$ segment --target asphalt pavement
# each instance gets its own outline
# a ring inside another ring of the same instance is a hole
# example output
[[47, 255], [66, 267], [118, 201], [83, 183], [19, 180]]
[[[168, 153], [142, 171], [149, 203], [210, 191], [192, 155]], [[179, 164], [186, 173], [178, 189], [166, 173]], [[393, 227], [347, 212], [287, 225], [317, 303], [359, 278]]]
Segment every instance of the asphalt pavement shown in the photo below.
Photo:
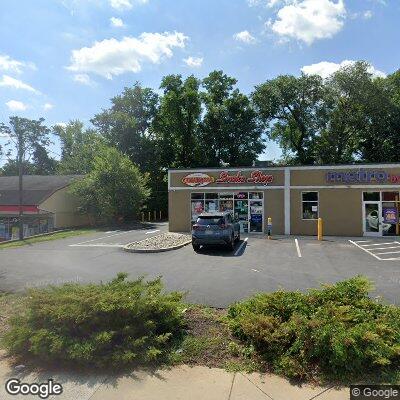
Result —
[[[0, 249], [0, 290], [20, 291], [26, 288], [71, 282], [107, 282], [119, 272], [127, 272], [132, 279], [143, 275], [149, 279], [162, 276], [167, 290], [178, 290], [187, 292], [186, 298], [190, 302], [222, 307], [261, 291], [272, 291], [281, 288], [289, 290], [304, 290], [317, 286], [321, 283], [331, 283], [358, 275], [365, 275], [374, 281], [376, 289], [372, 294], [381, 296], [388, 302], [400, 304], [400, 260], [390, 260], [378, 259], [354, 244], [357, 238], [330, 238], [321, 242], [309, 237], [285, 237], [268, 240], [262, 236], [243, 235], [234, 252], [219, 248], [207, 248], [195, 253], [190, 245], [170, 252], [150, 254], [125, 253], [120, 246], [169, 230], [166, 222], [126, 231], [109, 231], [35, 244], [13, 249]], [[387, 243], [389, 239], [372, 239], [369, 245]]]

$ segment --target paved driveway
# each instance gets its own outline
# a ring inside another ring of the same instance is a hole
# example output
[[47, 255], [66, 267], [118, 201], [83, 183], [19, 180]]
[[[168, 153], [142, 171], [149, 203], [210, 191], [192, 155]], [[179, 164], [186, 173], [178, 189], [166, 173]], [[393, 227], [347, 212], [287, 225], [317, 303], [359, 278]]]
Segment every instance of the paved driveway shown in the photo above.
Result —
[[123, 252], [120, 245], [154, 235], [167, 229], [167, 224], [156, 224], [144, 229], [122, 232], [105, 232], [37, 244], [16, 249], [0, 250], [0, 289], [16, 291], [31, 286], [39, 286], [47, 284], [57, 284], [70, 281], [93, 282], [108, 281], [119, 272], [128, 272], [132, 279], [143, 275], [149, 278], [162, 276], [168, 290], [186, 290], [188, 301], [222, 307], [260, 291], [271, 291], [279, 288], [304, 290], [308, 288], [317, 286], [322, 282], [334, 282], [360, 274], [367, 276], [375, 282], [376, 290], [373, 294], [383, 296], [387, 301], [400, 304], [400, 260], [392, 261], [378, 260], [345, 238], [329, 238], [321, 243], [312, 238], [282, 238], [268, 241], [264, 238], [252, 236], [238, 244], [234, 252], [218, 249], [206, 249], [196, 254], [190, 246], [170, 252], [154, 254], [134, 254]]

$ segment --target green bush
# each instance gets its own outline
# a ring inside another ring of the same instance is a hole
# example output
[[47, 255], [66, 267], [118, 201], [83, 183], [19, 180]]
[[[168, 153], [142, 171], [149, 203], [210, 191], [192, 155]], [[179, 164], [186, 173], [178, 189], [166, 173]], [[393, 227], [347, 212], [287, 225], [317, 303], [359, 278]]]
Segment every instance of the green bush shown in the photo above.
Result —
[[228, 323], [234, 335], [246, 342], [253, 345], [262, 357], [271, 364], [275, 371], [291, 378], [308, 379], [315, 377], [344, 380], [362, 377], [366, 374], [380, 374], [386, 376], [400, 369], [400, 308], [393, 305], [386, 305], [367, 296], [372, 284], [364, 277], [356, 277], [333, 285], [325, 285], [320, 289], [311, 290], [306, 293], [277, 291], [269, 294], [258, 294], [249, 299], [231, 306], [228, 313]]
[[108, 284], [92, 285], [71, 284], [43, 289], [32, 289], [29, 293], [24, 313], [14, 318], [11, 323], [11, 329], [5, 337], [5, 345], [11, 353], [21, 356], [30, 355], [44, 361], [53, 361], [103, 367], [125, 366], [132, 363], [149, 362], [166, 356], [171, 342], [181, 335], [184, 325], [182, 295], [178, 293], [163, 294], [162, 285], [159, 279], [148, 282], [142, 280], [128, 281], [125, 274], [120, 274]]

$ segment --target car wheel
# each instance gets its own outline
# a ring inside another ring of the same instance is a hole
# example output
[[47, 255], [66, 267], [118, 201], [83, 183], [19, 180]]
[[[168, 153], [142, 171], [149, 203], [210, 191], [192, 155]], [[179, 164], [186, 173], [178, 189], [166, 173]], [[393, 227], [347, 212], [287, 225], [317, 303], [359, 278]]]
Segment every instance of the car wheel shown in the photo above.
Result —
[[198, 252], [200, 249], [200, 245], [192, 243], [193, 250], [196, 252]]

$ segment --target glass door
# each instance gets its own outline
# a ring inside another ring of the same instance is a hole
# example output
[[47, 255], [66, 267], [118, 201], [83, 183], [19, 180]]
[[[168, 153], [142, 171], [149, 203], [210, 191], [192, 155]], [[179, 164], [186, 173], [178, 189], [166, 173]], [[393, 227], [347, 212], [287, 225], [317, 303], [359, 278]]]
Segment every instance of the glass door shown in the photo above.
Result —
[[248, 192], [238, 192], [240, 193], [235, 193], [234, 198], [234, 212], [235, 218], [239, 221], [240, 227], [240, 232], [245, 233], [249, 232], [249, 217], [248, 196]]
[[249, 232], [258, 233], [263, 233], [263, 192], [249, 192]]
[[363, 204], [363, 218], [364, 232], [364, 236], [382, 236], [382, 217], [381, 219], [382, 211], [381, 202], [369, 202]]

